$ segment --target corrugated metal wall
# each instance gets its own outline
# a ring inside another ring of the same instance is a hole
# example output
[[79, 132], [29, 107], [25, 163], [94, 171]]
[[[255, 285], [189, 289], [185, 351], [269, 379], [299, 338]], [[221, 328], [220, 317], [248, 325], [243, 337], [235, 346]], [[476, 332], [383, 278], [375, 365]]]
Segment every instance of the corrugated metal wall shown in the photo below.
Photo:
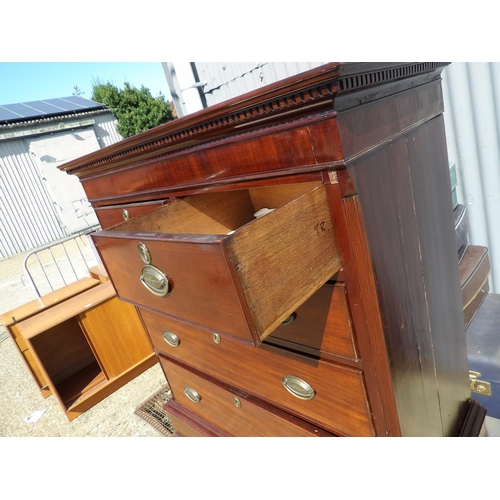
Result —
[[[466, 206], [469, 225], [469, 244], [488, 246], [492, 268], [489, 291], [500, 294], [500, 234], [498, 221], [500, 212], [500, 63], [453, 63], [443, 71], [443, 92], [445, 107], [444, 114], [450, 164], [456, 164], [459, 182], [457, 190], [459, 202]], [[258, 63], [242, 63], [198, 62], [194, 64], [198, 81], [206, 81], [207, 85], [203, 89], [207, 105], [215, 104], [267, 84], [315, 67], [323, 63], [272, 62]], [[173, 99], [175, 91], [182, 96], [182, 90], [178, 88], [172, 91]], [[165, 63], [172, 70], [176, 63]]]
[[46, 191], [37, 166], [29, 153], [25, 139], [19, 139], [2, 142], [0, 149], [0, 258], [4, 258], [41, 245], [65, 236], [51, 199]]
[[499, 140], [500, 124], [500, 63], [453, 63], [443, 71], [443, 92], [445, 108], [444, 112], [449, 159], [457, 167], [458, 181], [457, 193], [459, 203], [466, 205], [469, 228], [469, 243], [488, 247], [492, 266], [492, 273], [490, 277], [490, 292], [500, 293], [500, 148]]
[[[41, 174], [37, 159], [30, 151], [30, 142], [35, 138], [44, 138], [43, 134], [37, 133], [35, 124], [32, 135], [24, 128], [22, 137], [0, 140], [0, 258], [5, 258], [51, 242], [68, 235], [68, 231], [65, 227], [58, 212], [57, 203], [50, 194]], [[94, 122], [93, 127], [100, 149], [123, 139], [116, 130], [116, 120], [111, 113], [100, 113], [90, 116]], [[82, 220], [92, 219], [92, 214], [85, 216]], [[48, 138], [53, 137], [52, 133], [47, 133]]]
[[95, 123], [93, 127], [101, 149], [110, 145], [117, 143], [123, 139], [121, 135], [117, 131], [117, 122], [116, 118], [112, 115], [108, 113], [102, 113], [104, 114], [99, 114], [93, 117]]
[[[322, 62], [228, 62], [195, 62], [191, 63], [163, 62], [162, 64], [176, 110], [179, 117], [195, 112], [205, 107], [218, 103], [268, 84], [308, 70], [323, 64]], [[198, 82], [203, 82], [201, 86]]]
[[229, 63], [215, 62], [194, 62], [198, 75], [198, 80], [208, 82], [203, 89], [208, 106], [220, 102], [268, 84], [308, 70], [324, 63], [318, 62], [233, 62]]

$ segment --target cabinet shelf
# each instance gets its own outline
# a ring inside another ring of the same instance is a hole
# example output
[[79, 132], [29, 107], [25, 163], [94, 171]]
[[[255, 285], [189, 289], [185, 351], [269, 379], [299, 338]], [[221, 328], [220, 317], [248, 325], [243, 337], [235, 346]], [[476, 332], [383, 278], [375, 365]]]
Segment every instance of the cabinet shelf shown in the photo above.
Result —
[[96, 387], [100, 384], [106, 381], [106, 377], [97, 362], [94, 362], [69, 377], [58, 384], [58, 391], [61, 398], [67, 409], [68, 409], [80, 402], [82, 397], [86, 395], [90, 390]]

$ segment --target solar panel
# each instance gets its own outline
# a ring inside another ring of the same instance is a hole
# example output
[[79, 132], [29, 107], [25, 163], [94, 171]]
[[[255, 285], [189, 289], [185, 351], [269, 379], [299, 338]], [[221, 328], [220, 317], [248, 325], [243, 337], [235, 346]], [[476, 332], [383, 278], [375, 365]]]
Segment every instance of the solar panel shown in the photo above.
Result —
[[93, 102], [95, 106], [100, 106], [100, 104], [93, 101], [88, 100], [78, 96], [71, 96], [60, 99], [61, 101], [65, 101], [66, 105], [70, 105], [73, 107], [70, 109], [78, 109], [85, 108], [89, 106], [90, 105], [88, 104]]
[[19, 118], [17, 115], [15, 115], [10, 111], [4, 107], [2, 106], [0, 106], [0, 121], [5, 121], [11, 119], [13, 119], [14, 116], [17, 116]]
[[45, 116], [62, 115], [77, 111], [85, 111], [93, 109], [100, 109], [106, 106], [94, 101], [77, 96], [71, 96], [63, 98], [48, 99], [41, 101], [34, 101], [14, 104], [0, 105], [0, 123], [20, 121], [30, 118], [40, 118]]
[[52, 114], [67, 111], [65, 108], [54, 105], [47, 101], [39, 101], [31, 103], [25, 105], [28, 106], [35, 112], [42, 114]]
[[102, 104], [77, 96], [72, 96], [63, 98], [47, 100], [44, 102], [47, 102], [62, 108], [68, 111], [80, 110], [87, 109], [99, 108], [103, 106]]
[[4, 107], [14, 116], [19, 117], [23, 117], [30, 116], [30, 115], [32, 111], [23, 104], [11, 104], [13, 105], [8, 105]]

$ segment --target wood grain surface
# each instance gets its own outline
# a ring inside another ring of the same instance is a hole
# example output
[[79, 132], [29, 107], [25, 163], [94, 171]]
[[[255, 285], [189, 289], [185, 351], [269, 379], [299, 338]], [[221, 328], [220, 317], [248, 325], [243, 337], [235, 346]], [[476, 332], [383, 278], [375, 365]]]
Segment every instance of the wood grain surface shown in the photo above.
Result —
[[[247, 393], [275, 405], [336, 434], [347, 435], [369, 436], [374, 434], [371, 419], [369, 402], [365, 391], [362, 372], [356, 369], [264, 344], [256, 348], [248, 344], [223, 335], [220, 344], [216, 344], [212, 338], [212, 331], [194, 326], [141, 308], [141, 315], [151, 336], [155, 348], [184, 363]], [[311, 385], [316, 392], [314, 398], [308, 401], [301, 400], [291, 394], [283, 387], [282, 380], [287, 374], [301, 378]], [[178, 347], [171, 347], [162, 339], [165, 328], [173, 331], [180, 340]]]
[[[160, 355], [160, 361], [175, 400], [218, 428], [224, 429], [229, 435], [243, 437], [326, 437], [331, 435], [323, 430], [246, 394], [236, 391], [214, 379], [199, 375], [171, 359]], [[199, 403], [195, 403], [188, 398], [184, 392], [186, 387], [196, 390], [200, 397]], [[233, 399], [237, 398], [238, 407]]]
[[293, 313], [293, 320], [288, 324], [283, 324], [277, 327], [268, 338], [269, 342], [286, 341], [287, 346], [300, 350], [306, 347], [305, 352], [328, 357], [328, 356], [359, 360], [349, 307], [347, 299], [347, 292], [345, 283], [338, 282], [324, 285]]

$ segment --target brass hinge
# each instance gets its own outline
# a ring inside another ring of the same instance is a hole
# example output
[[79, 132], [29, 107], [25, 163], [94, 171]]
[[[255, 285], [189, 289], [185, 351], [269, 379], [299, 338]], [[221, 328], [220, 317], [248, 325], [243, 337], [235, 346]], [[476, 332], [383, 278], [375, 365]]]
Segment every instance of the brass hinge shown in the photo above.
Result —
[[483, 395], [487, 396], [491, 396], [491, 386], [490, 382], [483, 381], [478, 379], [481, 375], [479, 372], [469, 371], [470, 387], [472, 392]]

